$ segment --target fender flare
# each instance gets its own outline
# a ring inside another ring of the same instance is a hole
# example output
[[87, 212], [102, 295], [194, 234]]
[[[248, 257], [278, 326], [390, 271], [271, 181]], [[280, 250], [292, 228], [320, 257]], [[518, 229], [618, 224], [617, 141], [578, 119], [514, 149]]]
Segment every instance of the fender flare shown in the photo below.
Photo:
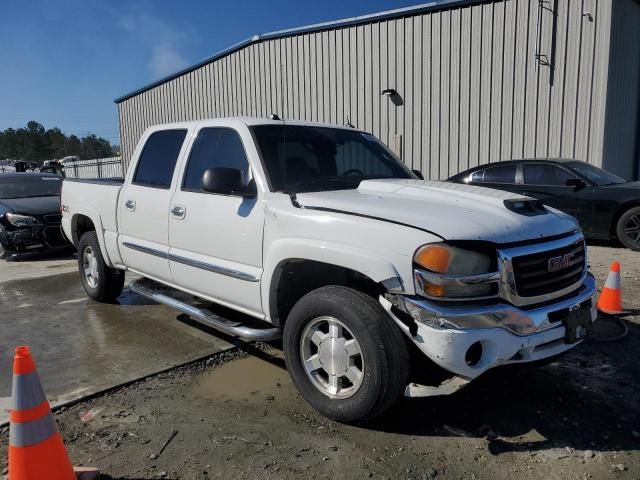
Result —
[[402, 284], [401, 276], [391, 262], [383, 257], [373, 255], [368, 251], [338, 243], [322, 241], [309, 241], [309, 239], [283, 238], [273, 242], [267, 250], [262, 277], [261, 288], [262, 303], [267, 317], [271, 319], [271, 294], [277, 286], [274, 281], [277, 277], [281, 265], [290, 260], [309, 260], [344, 267], [359, 272], [377, 283], [381, 283], [392, 280], [394, 284]]
[[72, 235], [72, 241], [74, 245], [78, 245], [80, 239], [77, 236], [77, 220], [79, 216], [84, 216], [89, 218], [92, 222], [94, 226], [103, 258], [108, 267], [114, 268], [107, 251], [104, 238], [104, 230], [101, 218], [98, 212], [90, 208], [86, 208], [73, 213], [70, 227]]

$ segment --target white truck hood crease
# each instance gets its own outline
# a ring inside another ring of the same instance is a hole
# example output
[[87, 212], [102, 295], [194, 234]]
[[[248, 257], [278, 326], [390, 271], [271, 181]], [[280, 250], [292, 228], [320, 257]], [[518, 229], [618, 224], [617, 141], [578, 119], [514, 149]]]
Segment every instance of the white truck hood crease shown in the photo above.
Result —
[[487, 188], [444, 182], [412, 180], [367, 180], [360, 183], [358, 189], [297, 194], [297, 201], [304, 207], [313, 207], [378, 218], [382, 220], [409, 225], [432, 232], [448, 240], [481, 240], [499, 243], [507, 243], [546, 237], [566, 233], [579, 228], [575, 220], [570, 216], [553, 209], [544, 215], [528, 216], [511, 211], [504, 206], [504, 199], [530, 199], [521, 195]]

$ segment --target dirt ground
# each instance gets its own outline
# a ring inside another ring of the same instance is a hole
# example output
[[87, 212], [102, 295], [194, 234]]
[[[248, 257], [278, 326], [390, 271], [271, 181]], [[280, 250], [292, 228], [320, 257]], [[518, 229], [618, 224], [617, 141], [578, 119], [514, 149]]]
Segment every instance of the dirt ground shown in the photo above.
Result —
[[[611, 260], [622, 261], [625, 306], [632, 312], [622, 319], [630, 334], [618, 342], [601, 341], [621, 334], [623, 327], [614, 319], [601, 317], [591, 338], [558, 361], [544, 367], [517, 368], [505, 367], [488, 373], [452, 396], [423, 399], [404, 399], [395, 409], [371, 425], [353, 426], [338, 424], [316, 414], [296, 393], [288, 378], [280, 350], [276, 346], [248, 345], [154, 377], [56, 412], [56, 418], [74, 463], [99, 467], [106, 479], [300, 478], [507, 479], [640, 479], [640, 354], [640, 254], [609, 246], [597, 245], [589, 247], [591, 265], [601, 285]], [[6, 468], [7, 430], [0, 432], [0, 471]]]

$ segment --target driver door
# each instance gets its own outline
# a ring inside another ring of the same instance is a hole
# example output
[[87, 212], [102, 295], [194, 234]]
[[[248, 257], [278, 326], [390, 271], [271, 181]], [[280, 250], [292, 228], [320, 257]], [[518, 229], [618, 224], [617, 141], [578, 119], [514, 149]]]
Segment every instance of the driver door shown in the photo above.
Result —
[[217, 167], [233, 168], [242, 171], [244, 185], [254, 181], [244, 145], [249, 144], [251, 138], [248, 130], [217, 126], [200, 126], [188, 159], [185, 164], [184, 173], [171, 201], [169, 220], [169, 264], [174, 282], [195, 294], [222, 304], [233, 307], [255, 316], [261, 316], [260, 281], [262, 270], [262, 243], [264, 212], [259, 203], [259, 197], [245, 198], [238, 196], [209, 193], [202, 190], [202, 178], [205, 170]]

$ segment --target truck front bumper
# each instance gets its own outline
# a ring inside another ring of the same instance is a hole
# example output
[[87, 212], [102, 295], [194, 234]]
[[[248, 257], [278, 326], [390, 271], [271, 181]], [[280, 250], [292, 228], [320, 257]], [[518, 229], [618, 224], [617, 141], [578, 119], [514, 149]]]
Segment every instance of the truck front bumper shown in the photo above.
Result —
[[[474, 379], [491, 368], [506, 364], [534, 362], [564, 353], [581, 342], [567, 343], [565, 321], [570, 312], [580, 308], [589, 309], [591, 324], [598, 316], [595, 306], [596, 282], [592, 275], [588, 274], [581, 288], [568, 297], [564, 297], [551, 304], [527, 309], [522, 309], [506, 303], [477, 307], [443, 307], [421, 298], [396, 295], [381, 299], [382, 305], [399, 326], [422, 352], [438, 365], [458, 376], [468, 380]], [[479, 328], [451, 328], [462, 324], [483, 325]]]

